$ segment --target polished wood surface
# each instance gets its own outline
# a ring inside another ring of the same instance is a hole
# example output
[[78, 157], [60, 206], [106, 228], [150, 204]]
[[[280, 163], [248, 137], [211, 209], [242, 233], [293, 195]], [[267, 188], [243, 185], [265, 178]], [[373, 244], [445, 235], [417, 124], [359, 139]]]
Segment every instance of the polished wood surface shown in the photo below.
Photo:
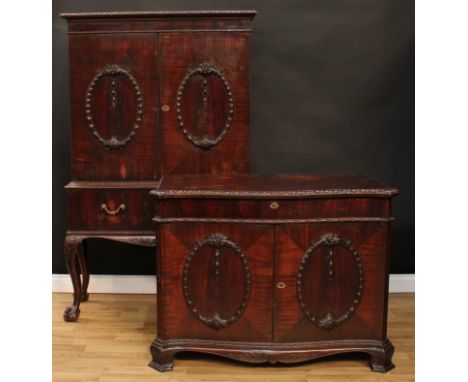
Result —
[[228, 174], [209, 177], [202, 174], [194, 174], [178, 176], [164, 175], [159, 187], [151, 193], [162, 198], [167, 197], [171, 198], [180, 197], [211, 197], [247, 198], [251, 197], [266, 198], [272, 197], [297, 198], [309, 196], [376, 196], [386, 197], [395, 195], [399, 192], [395, 188], [387, 186], [379, 180], [370, 177], [359, 175], [293, 175], [279, 174], [275, 175], [259, 174]]
[[206, 31], [251, 31], [251, 22], [256, 14], [256, 10], [173, 10], [171, 11], [153, 11], [119, 12], [66, 13], [59, 15], [68, 20], [69, 30], [68, 34], [85, 34], [93, 32], [119, 33], [140, 31], [149, 32], [174, 31], [192, 31], [196, 30], [201, 32]]
[[[219, 225], [198, 225], [169, 224], [161, 226], [158, 259], [158, 289], [165, 292], [159, 294], [158, 304], [159, 318], [159, 336], [164, 339], [179, 338], [196, 338], [239, 341], [272, 341], [272, 294], [273, 258], [270, 254], [274, 244], [274, 228], [269, 226]], [[195, 243], [215, 232], [221, 232], [240, 248], [248, 260], [249, 271], [245, 270], [239, 257], [228, 246], [223, 246], [218, 259], [214, 260], [212, 244], [206, 244], [193, 254], [187, 274], [188, 296], [194, 305], [188, 310], [181, 282], [188, 253], [192, 252]], [[216, 328], [202, 321], [194, 314], [193, 309], [205, 317], [210, 318], [218, 314], [220, 319], [228, 319], [234, 316], [243, 301], [247, 286], [252, 289], [246, 300], [246, 308], [239, 317], [226, 327]]]
[[[363, 338], [381, 340], [386, 338], [385, 318], [386, 292], [386, 258], [385, 253], [388, 224], [356, 223], [331, 224], [315, 224], [277, 225], [275, 234], [276, 242], [276, 264], [275, 283], [284, 282], [286, 287], [281, 289], [275, 288], [275, 340], [292, 342], [309, 340], [354, 339]], [[326, 330], [307, 319], [297, 300], [297, 274], [306, 251], [324, 235], [331, 232], [349, 240], [358, 255], [363, 268], [363, 289], [360, 297], [356, 295], [360, 277], [356, 267], [356, 262], [348, 248], [340, 245], [333, 249], [332, 265], [329, 265], [328, 251], [330, 247], [325, 245], [317, 248], [303, 265], [302, 288], [303, 302], [312, 315], [318, 318], [325, 317], [329, 312], [336, 319], [344, 314], [353, 305], [354, 299], [358, 300], [357, 306], [348, 319], [330, 330]]]
[[69, 190], [67, 194], [69, 209], [74, 212], [69, 214], [69, 230], [132, 230], [136, 231], [141, 230], [153, 231], [153, 225], [151, 222], [151, 216], [154, 212], [154, 202], [149, 194], [149, 189], [138, 189], [124, 188], [120, 189], [98, 188], [92, 188], [88, 189], [77, 189]]
[[[245, 11], [175, 12], [63, 14], [68, 23], [70, 76], [72, 179], [90, 181], [141, 180], [154, 180], [167, 173], [219, 173], [248, 172], [250, 23], [256, 12]], [[117, 25], [124, 28], [109, 33], [109, 29]]]
[[[157, 80], [158, 76], [157, 64], [159, 55], [157, 35], [145, 34], [125, 34], [121, 35], [91, 34], [89, 35], [69, 35], [69, 41], [71, 124], [72, 179], [83, 180], [150, 180], [157, 179], [160, 173], [159, 158], [158, 119], [155, 110], [158, 106]], [[114, 149], [101, 144], [90, 128], [91, 123], [102, 138], [123, 140], [130, 134], [135, 124], [139, 125], [129, 143]], [[127, 76], [107, 74], [101, 76], [90, 90], [90, 84], [97, 74], [111, 65], [117, 65], [128, 72], [136, 82], [136, 87]], [[115, 105], [111, 103], [115, 93]], [[90, 116], [86, 113], [89, 104]]]
[[70, 20], [81, 20], [102, 19], [106, 20], [113, 19], [136, 19], [140, 18], [147, 19], [156, 19], [175, 18], [182, 19], [187, 18], [189, 19], [194, 18], [201, 19], [215, 17], [227, 18], [234, 17], [238, 19], [239, 17], [252, 18], [256, 15], [257, 11], [250, 9], [223, 10], [219, 9], [203, 10], [161, 10], [139, 11], [125, 11], [103, 12], [69, 12], [61, 13], [60, 17]]
[[[163, 177], [159, 187], [152, 192], [156, 200], [156, 224], [158, 293], [158, 310], [161, 317], [158, 323], [158, 335], [151, 347], [154, 368], [160, 371], [172, 371], [175, 354], [181, 351], [206, 352], [252, 363], [296, 363], [345, 352], [367, 352], [373, 371], [385, 372], [393, 368], [392, 357], [394, 349], [387, 336], [387, 316], [389, 243], [391, 220], [391, 199], [398, 192], [376, 180], [360, 176], [292, 176], [243, 174], [238, 176], [181, 175]], [[321, 202], [328, 206], [327, 217], [316, 217], [324, 208], [312, 202]], [[348, 202], [343, 205], [332, 203], [337, 197]], [[220, 196], [226, 206], [219, 211]], [[377, 203], [368, 203], [363, 194], [368, 196]], [[310, 202], [315, 208], [302, 208]], [[276, 199], [279, 194], [287, 198]], [[329, 191], [339, 193], [330, 196]]]
[[95, 237], [136, 244], [148, 245], [154, 242], [154, 233], [148, 234], [153, 228], [154, 204], [148, 193], [165, 173], [197, 173], [222, 174], [249, 171], [249, 74], [251, 22], [256, 12], [247, 10], [226, 10], [222, 11], [180, 11], [76, 13], [62, 14], [68, 25], [70, 98], [71, 183], [67, 186], [69, 230], [65, 239], [65, 258], [74, 288], [73, 304], [65, 310], [64, 320], [75, 321], [79, 318], [82, 294], [86, 295], [89, 268], [82, 240]]
[[122, 295], [94, 294], [92, 300], [88, 302], [86, 314], [81, 317], [79, 326], [63, 322], [62, 315], [63, 305], [69, 301], [69, 295], [54, 293], [53, 298], [53, 380], [59, 382], [76, 382], [80, 381], [97, 382], [138, 381], [172, 381], [187, 382], [208, 381], [227, 382], [267, 380], [277, 382], [307, 382], [311, 381], [330, 382], [409, 382], [414, 381], [414, 294], [389, 294], [388, 334], [396, 348], [393, 360], [397, 367], [385, 374], [370, 373], [367, 367], [367, 355], [352, 355], [334, 356], [317, 361], [294, 365], [259, 366], [233, 361], [223, 358], [192, 353], [177, 355], [177, 365], [171, 373], [155, 375], [154, 370], [147, 366], [151, 358], [147, 346], [153, 339], [157, 320], [156, 303], [156, 295]]
[[[190, 174], [194, 173], [223, 174], [248, 172], [249, 154], [249, 75], [250, 33], [236, 33], [215, 32], [211, 33], [161, 33], [159, 38], [161, 55], [160, 74], [161, 114], [161, 154], [162, 174]], [[222, 138], [220, 142], [213, 145], [205, 146], [203, 140], [212, 141]], [[211, 65], [212, 74], [207, 74], [208, 66], [203, 69], [202, 65]], [[216, 76], [214, 70], [220, 70]]]
[[335, 218], [338, 211], [341, 217], [359, 217], [388, 218], [390, 205], [386, 199], [378, 198], [326, 199], [311, 198], [298, 200], [294, 199], [269, 200], [247, 199], [212, 199], [208, 200], [191, 197], [183, 199], [183, 203], [176, 200], [164, 199], [160, 202], [159, 216], [170, 216], [174, 218], [224, 218], [228, 216], [232, 219], [280, 219]]

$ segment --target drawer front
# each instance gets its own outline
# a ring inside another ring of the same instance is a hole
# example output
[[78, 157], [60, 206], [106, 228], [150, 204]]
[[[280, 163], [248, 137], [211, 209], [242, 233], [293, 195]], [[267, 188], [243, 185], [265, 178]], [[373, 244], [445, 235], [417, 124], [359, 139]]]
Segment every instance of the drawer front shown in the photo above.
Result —
[[144, 230], [151, 231], [154, 229], [151, 219], [153, 212], [153, 202], [149, 195], [150, 189], [140, 189], [136, 190], [128, 189], [95, 189], [75, 190], [68, 190], [68, 206], [69, 230]]
[[171, 217], [178, 218], [187, 217], [191, 218], [248, 219], [298, 219], [352, 217], [388, 217], [390, 212], [390, 203], [388, 199], [376, 198], [338, 198], [336, 199], [319, 199], [297, 200], [288, 199], [270, 200], [262, 200], [202, 199], [180, 199], [162, 200], [160, 210], [161, 217]]
[[274, 340], [280, 342], [308, 341], [338, 339], [374, 339], [381, 340], [386, 338], [388, 250], [388, 237], [389, 223], [341, 223], [339, 224], [305, 224], [277, 225], [275, 233], [275, 275]]
[[69, 36], [70, 67], [72, 169], [72, 178], [80, 180], [148, 180], [157, 179], [159, 175], [159, 162], [157, 124], [157, 61], [158, 53], [157, 34], [82, 34]]

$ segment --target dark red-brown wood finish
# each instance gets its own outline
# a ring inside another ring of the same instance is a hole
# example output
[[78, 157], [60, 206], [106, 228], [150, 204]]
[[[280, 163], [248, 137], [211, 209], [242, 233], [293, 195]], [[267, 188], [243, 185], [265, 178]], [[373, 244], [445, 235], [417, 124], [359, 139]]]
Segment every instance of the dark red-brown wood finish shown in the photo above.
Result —
[[180, 351], [206, 352], [249, 362], [298, 362], [344, 352], [365, 352], [369, 354], [371, 367], [376, 371], [386, 371], [393, 367], [391, 361], [393, 346], [387, 338], [386, 325], [388, 286], [389, 235], [391, 220], [391, 198], [399, 192], [376, 180], [360, 176], [274, 176], [266, 175], [206, 176], [166, 176], [152, 193], [156, 198], [158, 297], [158, 335], [151, 347], [154, 368], [163, 372], [172, 368], [174, 354]]
[[146, 180], [157, 179], [159, 175], [157, 115], [154, 109], [158, 104], [157, 83], [158, 73], [156, 64], [158, 59], [157, 36], [143, 33], [121, 34], [69, 34], [70, 74], [72, 177], [78, 180]]
[[[272, 305], [271, 279], [273, 275], [273, 260], [269, 252], [274, 243], [274, 228], [265, 225], [193, 224], [189, 226], [182, 224], [166, 224], [161, 227], [160, 251], [174, 256], [164, 255], [159, 260], [161, 278], [158, 282], [162, 292], [158, 292], [158, 303], [162, 310], [158, 312], [158, 337], [163, 338], [204, 338], [228, 340], [272, 341]], [[256, 307], [244, 311], [245, 307], [251, 305]], [[255, 281], [255, 288], [251, 288], [251, 283]]]
[[248, 172], [249, 96], [249, 64], [251, 23], [256, 11], [164, 11], [158, 12], [79, 13], [62, 14], [68, 23], [71, 116], [70, 120], [71, 158], [71, 176], [73, 180], [67, 187], [68, 199], [69, 231], [65, 239], [65, 257], [74, 288], [74, 302], [64, 313], [64, 320], [77, 321], [80, 311], [80, 301], [86, 300], [89, 275], [83, 241], [92, 236], [144, 245], [154, 245], [154, 232], [150, 214], [154, 213], [149, 191], [156, 187], [161, 176], [170, 173], [194, 173], [223, 174]]
[[186, 174], [199, 173], [224, 174], [246, 172], [248, 168], [249, 82], [249, 69], [247, 63], [249, 48], [249, 32], [233, 33], [214, 32], [199, 34], [182, 33], [161, 33], [160, 38], [160, 51], [162, 55], [160, 68], [161, 84], [161, 154], [162, 174], [177, 173]]
[[142, 230], [153, 231], [153, 225], [151, 220], [154, 209], [149, 193], [151, 186], [156, 187], [157, 182], [123, 182], [119, 185], [111, 182], [72, 182], [66, 187], [68, 196], [68, 207], [74, 213], [69, 213], [69, 229], [74, 231], [87, 230]]

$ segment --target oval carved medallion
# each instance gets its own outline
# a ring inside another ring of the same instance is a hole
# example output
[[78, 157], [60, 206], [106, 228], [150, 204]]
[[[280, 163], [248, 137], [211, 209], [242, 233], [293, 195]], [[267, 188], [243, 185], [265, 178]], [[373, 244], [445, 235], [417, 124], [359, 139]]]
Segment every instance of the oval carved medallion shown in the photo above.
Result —
[[307, 318], [322, 329], [331, 330], [346, 320], [354, 313], [361, 298], [364, 284], [363, 267], [358, 254], [349, 241], [344, 239], [333, 233], [327, 233], [309, 247], [302, 258], [297, 276], [297, 295], [302, 310]]
[[[85, 110], [88, 126], [95, 138], [104, 146], [111, 149], [116, 149], [126, 145], [136, 133], [137, 129], [141, 126], [143, 115], [143, 97], [140, 87], [134, 77], [126, 70], [117, 65], [107, 65], [103, 69], [99, 70], [88, 86], [85, 101]], [[125, 107], [132, 104], [135, 104], [135, 120], [131, 123], [131, 129], [124, 137], [118, 137], [115, 131], [116, 125], [126, 120], [125, 115], [121, 115], [121, 108]], [[98, 112], [101, 119], [106, 126], [99, 126], [106, 128], [110, 133], [110, 137], [106, 138], [98, 131], [92, 109]], [[133, 91], [133, 97], [129, 97], [128, 92], [122, 92], [127, 87]], [[111, 113], [115, 114], [114, 120], [110, 119]], [[100, 86], [100, 92], [96, 95], [96, 89]], [[109, 79], [108, 83], [102, 84], [105, 79]], [[93, 104], [94, 98], [100, 104]], [[118, 91], [120, 86], [121, 92]], [[105, 85], [105, 89], [101, 88]]]
[[251, 274], [248, 259], [237, 243], [222, 234], [214, 233], [196, 243], [186, 259], [183, 271], [183, 293], [189, 309], [195, 317], [210, 327], [216, 330], [227, 327], [239, 319], [246, 307], [250, 296], [251, 284]]
[[203, 63], [188, 70], [182, 80], [178, 88], [176, 98], [176, 116], [178, 125], [188, 140], [195, 146], [204, 150], [212, 148], [221, 142], [228, 132], [232, 122], [234, 110], [234, 101], [231, 88], [223, 72], [213, 65], [207, 63]]

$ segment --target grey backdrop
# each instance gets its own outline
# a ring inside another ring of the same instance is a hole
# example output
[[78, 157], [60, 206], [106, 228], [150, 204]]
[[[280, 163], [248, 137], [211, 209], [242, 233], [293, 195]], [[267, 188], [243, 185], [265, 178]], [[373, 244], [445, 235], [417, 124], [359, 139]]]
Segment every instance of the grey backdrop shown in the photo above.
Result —
[[[69, 96], [66, 22], [58, 17], [59, 12], [93, 11], [251, 8], [259, 10], [253, 24], [251, 74], [251, 171], [263, 173], [359, 173], [374, 176], [400, 189], [401, 194], [395, 200], [391, 273], [414, 273], [414, 0], [299, 0], [295, 1], [263, 0], [250, 1], [206, 0], [190, 1], [106, 0], [54, 1], [53, 6], [53, 254], [52, 273], [66, 273], [63, 257], [63, 239], [66, 228], [66, 201], [63, 186], [70, 180], [69, 139]], [[88, 243], [91, 273], [108, 274], [155, 274], [154, 250], [97, 240]]]

